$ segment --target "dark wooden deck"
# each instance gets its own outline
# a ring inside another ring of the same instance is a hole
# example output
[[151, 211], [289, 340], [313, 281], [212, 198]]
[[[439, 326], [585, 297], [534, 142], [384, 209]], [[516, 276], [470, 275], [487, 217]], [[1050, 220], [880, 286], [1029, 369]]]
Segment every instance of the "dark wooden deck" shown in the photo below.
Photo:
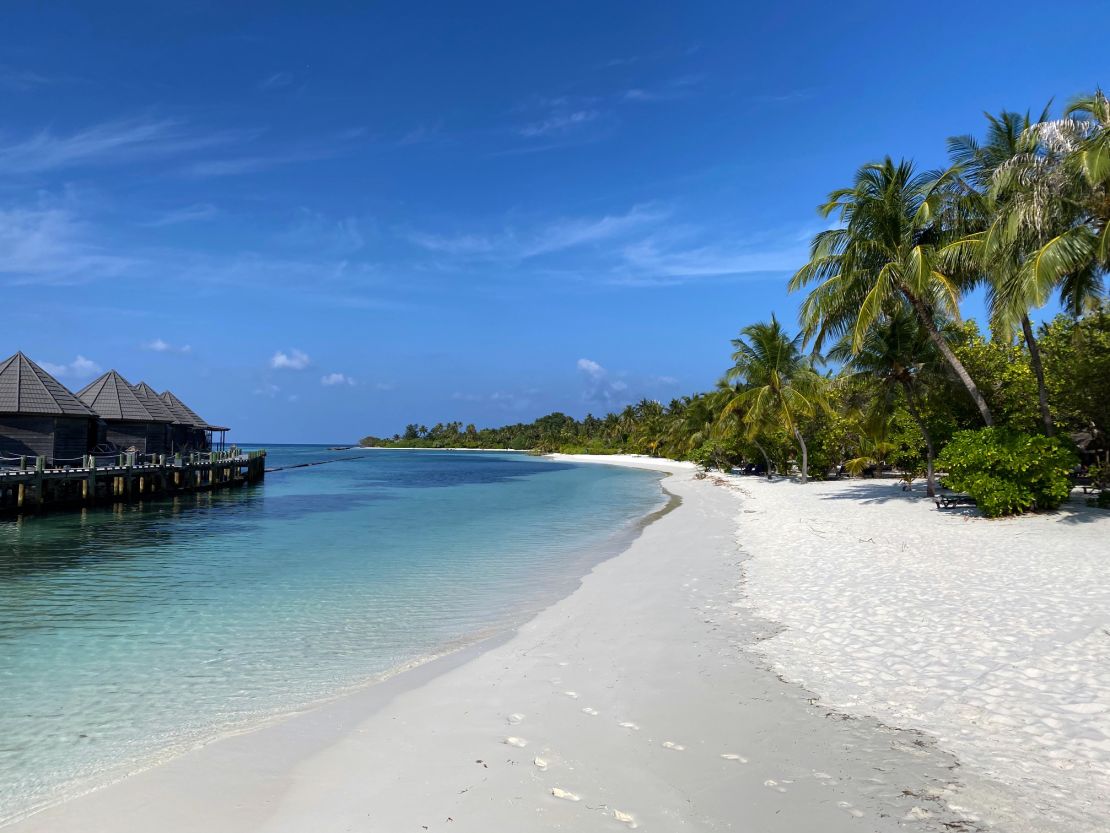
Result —
[[86, 455], [74, 466], [47, 468], [45, 458], [23, 458], [16, 464], [9, 463], [0, 470], [0, 514], [15, 514], [59, 508], [167, 497], [183, 493], [241, 486], [261, 481], [265, 475], [266, 450], [248, 451], [233, 448], [225, 451], [170, 455], [139, 455], [133, 452], [116, 455]]

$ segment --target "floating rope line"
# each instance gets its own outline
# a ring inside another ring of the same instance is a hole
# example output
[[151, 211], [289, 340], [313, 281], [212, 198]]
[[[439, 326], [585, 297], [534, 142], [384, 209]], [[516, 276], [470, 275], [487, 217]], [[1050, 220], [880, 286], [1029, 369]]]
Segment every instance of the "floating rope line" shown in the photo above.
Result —
[[295, 469], [312, 467], [327, 464], [351, 460], [364, 460], [368, 459], [370, 455], [362, 454], [358, 454], [326, 460], [306, 462], [264, 469], [266, 473], [270, 473]]

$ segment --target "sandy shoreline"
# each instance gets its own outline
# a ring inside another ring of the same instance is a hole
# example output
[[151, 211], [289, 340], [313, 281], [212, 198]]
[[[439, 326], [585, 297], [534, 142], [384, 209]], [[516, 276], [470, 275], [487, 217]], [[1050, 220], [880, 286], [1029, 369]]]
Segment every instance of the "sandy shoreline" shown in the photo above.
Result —
[[[895, 688], [880, 673], [863, 682], [871, 697], [842, 697], [839, 685], [901, 655], [903, 622], [887, 622], [847, 590], [861, 558], [875, 560], [875, 548], [927, 507], [916, 501], [898, 509], [869, 505], [857, 482], [801, 486], [742, 478], [696, 478], [692, 465], [632, 457], [570, 458], [577, 461], [642, 467], [671, 472], [663, 486], [682, 503], [646, 526], [626, 551], [596, 566], [574, 591], [510, 634], [463, 650], [287, 719], [217, 742], [5, 828], [20, 833], [314, 831], [666, 830], [853, 831], [979, 829], [983, 818], [999, 819], [998, 830], [1041, 830], [1014, 812], [1014, 790], [983, 762], [961, 767], [950, 750], [957, 746], [922, 706]], [[975, 521], [973, 545], [1022, 553], [997, 523]], [[918, 546], [933, 558], [928, 531], [940, 525], [944, 553], [956, 545], [942, 531], [963, 521], [934, 512], [911, 521], [928, 532]], [[906, 565], [892, 560], [861, 592], [901, 578]], [[937, 654], [918, 644], [913, 649], [935, 666]], [[958, 704], [974, 684], [945, 693]], [[870, 644], [854, 645], [852, 633], [870, 633]], [[855, 533], [862, 523], [874, 541], [864, 544]], [[827, 536], [840, 523], [845, 542]], [[1051, 806], [1028, 817], [1054, 818]], [[919, 618], [912, 598], [900, 602]], [[903, 698], [882, 709], [883, 696]], [[852, 603], [824, 604], [845, 595]]]

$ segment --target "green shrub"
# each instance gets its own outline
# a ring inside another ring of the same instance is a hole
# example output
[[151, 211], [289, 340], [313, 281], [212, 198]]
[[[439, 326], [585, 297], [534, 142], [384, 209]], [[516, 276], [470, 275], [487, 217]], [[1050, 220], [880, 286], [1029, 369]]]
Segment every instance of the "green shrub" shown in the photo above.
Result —
[[729, 455], [725, 448], [719, 443], [710, 441], [703, 444], [689, 453], [689, 459], [707, 471], [713, 467], [721, 471], [727, 471], [731, 469], [731, 463]]
[[958, 431], [937, 459], [939, 467], [948, 472], [943, 483], [952, 489], [966, 493], [974, 498], [981, 512], [988, 517], [1016, 514], [1032, 509], [1045, 510], [1057, 508], [1070, 494], [1069, 472], [1078, 464], [1075, 455], [1056, 438], [1021, 433], [999, 428], [986, 428], [975, 431]]

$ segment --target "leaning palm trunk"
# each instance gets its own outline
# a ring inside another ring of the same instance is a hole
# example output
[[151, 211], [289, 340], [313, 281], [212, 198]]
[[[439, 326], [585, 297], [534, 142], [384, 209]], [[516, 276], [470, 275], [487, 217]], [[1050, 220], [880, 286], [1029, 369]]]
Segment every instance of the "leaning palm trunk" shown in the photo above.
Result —
[[898, 288], [909, 301], [931, 340], [957, 377], [964, 386], [975, 403], [984, 421], [985, 425], [989, 427], [993, 425], [993, 418], [988, 405], [971, 376], [951, 348], [936, 325], [935, 320], [923, 301], [903, 285]]
[[808, 449], [800, 431], [796, 427], [794, 433], [800, 447], [802, 456], [801, 467], [801, 481], [804, 485], [807, 481], [808, 463]]
[[766, 473], [767, 480], [772, 480], [772, 466], [771, 461], [765, 449], [757, 442], [753, 441], [755, 445], [763, 455], [765, 461]]
[[1021, 320], [1024, 337], [1030, 354], [1030, 362], [1037, 380], [1040, 412], [1047, 436], [1052, 437], [1055, 433], [1053, 419], [1050, 412], [1042, 362], [1039, 348], [1028, 315], [1023, 314]]
[[926, 445], [926, 488], [928, 497], [936, 497], [935, 483], [934, 464], [935, 452], [930, 432], [916, 405], [911, 384], [907, 381], [902, 381], [906, 397], [907, 409], [918, 426]]

